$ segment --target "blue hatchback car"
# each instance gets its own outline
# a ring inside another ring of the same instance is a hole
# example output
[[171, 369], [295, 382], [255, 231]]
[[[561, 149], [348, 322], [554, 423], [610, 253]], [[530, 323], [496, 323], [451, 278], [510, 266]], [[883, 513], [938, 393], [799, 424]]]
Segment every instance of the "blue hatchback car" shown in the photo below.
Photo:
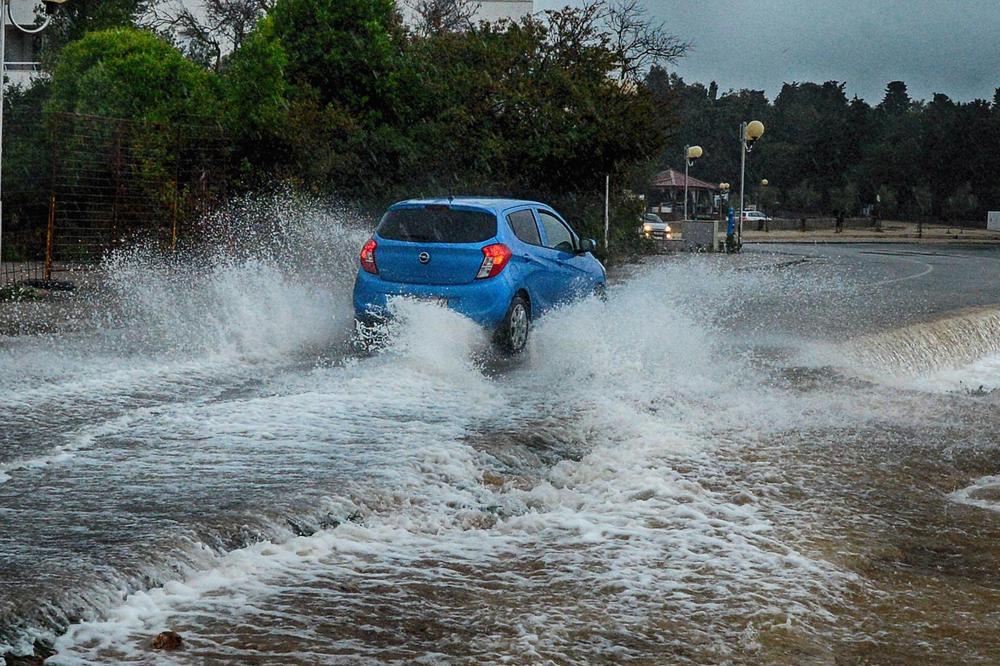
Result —
[[389, 207], [372, 237], [363, 247], [353, 295], [357, 320], [366, 324], [386, 317], [388, 299], [394, 296], [407, 296], [440, 302], [495, 332], [495, 342], [505, 353], [516, 354], [525, 348], [532, 319], [550, 309], [577, 297], [603, 292], [606, 280], [604, 267], [592, 254], [596, 244], [590, 239], [581, 240], [561, 216], [546, 204], [522, 200], [479, 198], [454, 198], [435, 200], [408, 200]]

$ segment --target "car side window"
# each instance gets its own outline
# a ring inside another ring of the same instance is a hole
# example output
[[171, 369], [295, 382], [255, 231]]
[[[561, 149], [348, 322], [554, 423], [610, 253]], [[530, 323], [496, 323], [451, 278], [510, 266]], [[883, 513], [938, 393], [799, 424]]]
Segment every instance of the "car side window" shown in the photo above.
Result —
[[508, 215], [507, 219], [511, 227], [518, 239], [528, 244], [539, 246], [542, 245], [541, 240], [534, 216], [530, 210], [523, 210], [514, 212]]
[[559, 251], [568, 252], [574, 252], [576, 247], [574, 235], [566, 226], [562, 221], [550, 213], [542, 210], [538, 211], [541, 222], [545, 230], [545, 234], [547, 239], [546, 246]]

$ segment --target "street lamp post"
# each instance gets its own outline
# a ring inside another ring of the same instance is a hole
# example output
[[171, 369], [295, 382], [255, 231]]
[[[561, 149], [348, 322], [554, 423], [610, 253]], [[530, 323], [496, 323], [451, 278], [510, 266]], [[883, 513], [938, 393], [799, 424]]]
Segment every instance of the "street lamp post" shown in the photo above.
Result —
[[756, 141], [760, 139], [764, 132], [764, 125], [759, 121], [755, 120], [748, 122], [743, 122], [740, 127], [741, 159], [740, 197], [739, 214], [739, 219], [737, 229], [736, 245], [738, 249], [741, 248], [741, 241], [744, 212], [745, 182], [746, 157], [753, 147]]
[[720, 219], [721, 223], [725, 221], [726, 209], [726, 205], [728, 198], [729, 191], [731, 187], [728, 182], [722, 182], [718, 185], [720, 192], [719, 197]]
[[6, 81], [6, 27], [8, 23], [16, 29], [26, 34], [38, 34], [48, 26], [55, 11], [61, 5], [68, 0], [42, 0], [45, 7], [45, 18], [41, 25], [33, 27], [26, 27], [21, 25], [14, 19], [11, 8], [11, 0], [0, 0], [0, 266], [2, 266], [2, 242], [3, 220], [2, 188], [3, 126], [4, 106], [5, 102], [4, 96]]
[[[763, 214], [763, 194], [764, 190], [769, 184], [768, 179], [762, 179], [760, 182], [760, 187], [758, 193], [757, 207], [759, 212], [760, 210]], [[769, 232], [769, 224], [766, 218], [767, 213], [764, 213], [765, 219], [761, 220], [758, 225], [758, 230], [764, 229], [765, 232]]]
[[693, 165], [694, 161], [703, 156], [703, 149], [699, 146], [685, 146], [685, 177], [684, 200], [684, 220], [688, 220], [688, 181], [689, 167]]
[[719, 184], [720, 194], [720, 200], [719, 204], [720, 210], [720, 223], [725, 229], [726, 238], [725, 241], [725, 251], [728, 253], [734, 251], [735, 245], [735, 235], [729, 220], [731, 209], [729, 201], [732, 190], [732, 185], [726, 181]]

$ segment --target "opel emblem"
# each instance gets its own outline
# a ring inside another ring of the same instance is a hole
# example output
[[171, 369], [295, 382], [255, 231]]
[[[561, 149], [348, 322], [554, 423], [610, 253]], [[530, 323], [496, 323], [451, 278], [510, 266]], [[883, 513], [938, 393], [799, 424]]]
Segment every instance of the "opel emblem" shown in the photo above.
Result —
[[421, 264], [426, 264], [430, 261], [430, 257], [429, 253], [425, 251], [419, 254], [418, 258]]

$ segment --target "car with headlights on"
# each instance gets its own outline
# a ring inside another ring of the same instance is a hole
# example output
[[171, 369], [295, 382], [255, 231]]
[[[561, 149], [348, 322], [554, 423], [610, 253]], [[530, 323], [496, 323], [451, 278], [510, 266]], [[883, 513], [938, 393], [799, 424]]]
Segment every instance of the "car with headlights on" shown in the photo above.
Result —
[[668, 240], [672, 239], [672, 230], [669, 224], [661, 219], [656, 213], [644, 213], [641, 217], [641, 223], [640, 232], [642, 236], [648, 239], [659, 240]]
[[579, 297], [603, 292], [606, 280], [605, 268], [593, 254], [596, 244], [592, 239], [581, 239], [568, 222], [549, 205], [534, 201], [492, 198], [407, 199], [388, 208], [370, 239], [363, 246], [353, 294], [355, 313], [361, 327], [377, 324], [391, 315], [390, 301], [395, 297], [407, 297], [439, 303], [464, 315], [493, 332], [494, 343], [506, 354], [517, 354], [526, 347], [532, 320], [549, 310]]

